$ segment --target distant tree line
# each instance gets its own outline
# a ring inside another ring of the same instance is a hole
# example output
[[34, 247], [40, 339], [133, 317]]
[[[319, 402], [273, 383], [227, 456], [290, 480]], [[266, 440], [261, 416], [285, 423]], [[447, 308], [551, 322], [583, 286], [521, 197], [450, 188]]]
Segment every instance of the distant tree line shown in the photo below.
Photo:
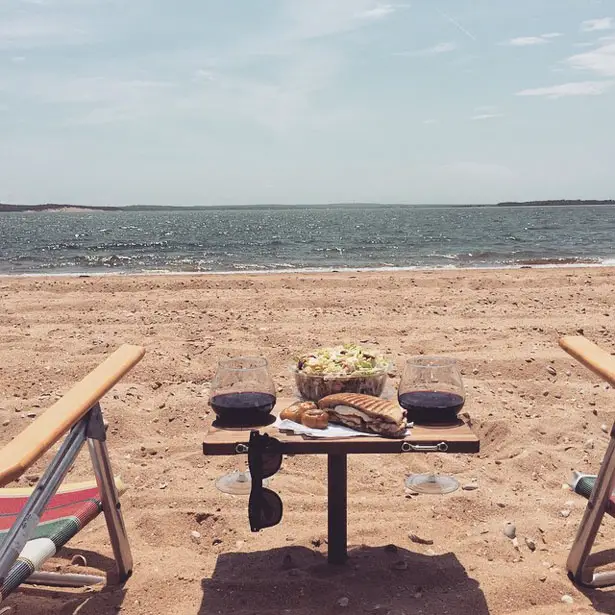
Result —
[[547, 200], [537, 201], [515, 202], [503, 202], [496, 204], [499, 206], [562, 206], [595, 205], [615, 205], [615, 200], [567, 200]]

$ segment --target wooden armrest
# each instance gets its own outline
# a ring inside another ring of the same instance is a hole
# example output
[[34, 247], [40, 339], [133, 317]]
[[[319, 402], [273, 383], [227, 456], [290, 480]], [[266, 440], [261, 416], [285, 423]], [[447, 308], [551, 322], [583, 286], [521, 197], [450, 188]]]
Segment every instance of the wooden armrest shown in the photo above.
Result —
[[0, 488], [16, 479], [49, 449], [99, 401], [145, 354], [144, 348], [131, 345], [123, 345], [71, 389], [11, 441], [0, 450]]
[[582, 336], [566, 336], [561, 339], [559, 343], [564, 350], [584, 365], [610, 384], [615, 387], [615, 357], [608, 352], [602, 349], [593, 342]]

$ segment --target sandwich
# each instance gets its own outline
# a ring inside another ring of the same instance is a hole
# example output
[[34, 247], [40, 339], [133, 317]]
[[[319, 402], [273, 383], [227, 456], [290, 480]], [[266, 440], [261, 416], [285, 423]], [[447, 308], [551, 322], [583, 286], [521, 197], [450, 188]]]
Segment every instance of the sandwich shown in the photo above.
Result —
[[336, 393], [324, 397], [318, 401], [318, 406], [328, 412], [330, 422], [340, 424], [365, 433], [371, 433], [394, 438], [403, 438], [406, 432], [407, 423], [405, 410], [393, 401], [363, 394], [353, 393]]

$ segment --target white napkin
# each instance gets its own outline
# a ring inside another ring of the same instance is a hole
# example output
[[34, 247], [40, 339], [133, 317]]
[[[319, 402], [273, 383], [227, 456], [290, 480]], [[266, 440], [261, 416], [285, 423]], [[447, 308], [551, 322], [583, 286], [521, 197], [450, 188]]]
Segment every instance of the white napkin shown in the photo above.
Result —
[[[275, 421], [274, 426], [283, 431], [290, 431], [297, 434], [315, 438], [331, 438], [368, 437], [384, 437], [377, 434], [369, 434], [357, 431], [348, 427], [341, 425], [329, 423], [326, 429], [317, 429], [311, 428], [287, 419], [282, 421], [279, 417]], [[410, 428], [406, 432], [406, 436], [410, 435]]]

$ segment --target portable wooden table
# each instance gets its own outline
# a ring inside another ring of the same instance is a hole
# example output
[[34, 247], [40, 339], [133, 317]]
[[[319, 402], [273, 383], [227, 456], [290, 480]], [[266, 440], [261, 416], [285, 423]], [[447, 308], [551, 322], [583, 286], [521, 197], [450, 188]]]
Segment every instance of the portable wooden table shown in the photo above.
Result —
[[[203, 454], [208, 455], [224, 455], [247, 454], [250, 431], [257, 429], [261, 433], [267, 433], [281, 442], [283, 454], [291, 455], [310, 454], [326, 454], [328, 458], [328, 561], [333, 564], [343, 564], [347, 558], [347, 454], [411, 453], [422, 452], [457, 453], [478, 453], [480, 446], [480, 441], [467, 424], [460, 420], [452, 425], [416, 426], [411, 429], [411, 434], [404, 439], [392, 439], [369, 436], [334, 439], [330, 438], [317, 439], [280, 431], [276, 426], [241, 428], [222, 428], [212, 425], [206, 433], [203, 443]], [[290, 399], [279, 399], [273, 411], [275, 415], [296, 400]]]

